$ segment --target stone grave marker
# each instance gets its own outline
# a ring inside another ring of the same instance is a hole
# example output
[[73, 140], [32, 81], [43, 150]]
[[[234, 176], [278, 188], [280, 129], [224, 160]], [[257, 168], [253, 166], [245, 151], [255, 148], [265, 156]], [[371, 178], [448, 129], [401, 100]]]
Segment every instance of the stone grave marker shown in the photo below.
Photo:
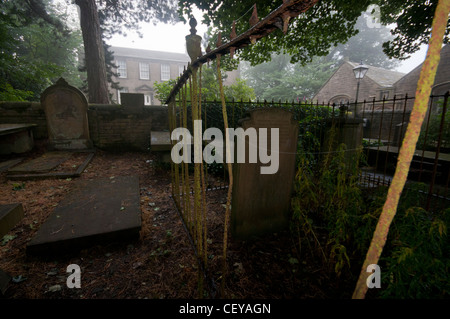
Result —
[[271, 148], [271, 128], [279, 128], [279, 162], [278, 171], [274, 174], [261, 174], [261, 168], [270, 165], [261, 163], [259, 155], [256, 163], [249, 163], [248, 150], [249, 139], [245, 141], [246, 155], [245, 163], [233, 163], [233, 178], [231, 225], [232, 234], [236, 238], [245, 239], [278, 231], [288, 226], [291, 196], [295, 174], [295, 164], [298, 135], [298, 123], [294, 120], [292, 112], [281, 109], [257, 109], [250, 112], [248, 117], [240, 121], [241, 127], [245, 130], [254, 127], [258, 133], [258, 144], [261, 137], [260, 128], [267, 128], [267, 151], [269, 155]]
[[24, 216], [24, 212], [22, 204], [17, 203], [10, 204], [0, 205], [0, 239], [12, 229]]
[[91, 149], [93, 145], [89, 135], [89, 129], [87, 112], [88, 104], [86, 97], [81, 91], [74, 87], [69, 85], [62, 77], [55, 84], [47, 88], [41, 95], [41, 103], [45, 112], [47, 121], [49, 140], [49, 148], [55, 150], [70, 150]]
[[72, 190], [54, 210], [42, 225], [27, 246], [27, 254], [34, 255], [56, 255], [62, 253], [74, 252], [91, 246], [138, 239], [141, 228], [140, 191], [138, 176], [119, 176], [112, 178], [102, 178], [91, 180], [78, 180]]
[[125, 112], [134, 114], [138, 114], [143, 112], [144, 102], [144, 94], [138, 93], [120, 93], [121, 100], [121, 104], [124, 108]]

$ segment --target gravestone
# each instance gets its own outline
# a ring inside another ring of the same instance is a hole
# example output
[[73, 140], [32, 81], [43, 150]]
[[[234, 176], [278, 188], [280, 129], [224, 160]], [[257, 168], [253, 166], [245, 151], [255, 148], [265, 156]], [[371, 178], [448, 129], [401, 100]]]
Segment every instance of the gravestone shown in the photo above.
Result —
[[135, 114], [139, 114], [143, 112], [144, 102], [144, 94], [138, 93], [120, 93], [121, 100], [121, 104], [124, 108], [124, 112]]
[[141, 228], [140, 191], [138, 176], [118, 176], [114, 178], [103, 178], [91, 180], [78, 180], [70, 192], [53, 211], [39, 229], [27, 246], [27, 254], [34, 255], [54, 255], [73, 252], [96, 245], [108, 244], [114, 242], [121, 242], [138, 239]]
[[233, 179], [231, 222], [232, 235], [236, 238], [245, 239], [275, 232], [283, 229], [288, 226], [291, 196], [295, 174], [295, 165], [298, 135], [298, 123], [294, 120], [292, 112], [281, 109], [257, 109], [250, 112], [247, 118], [240, 120], [241, 127], [245, 130], [252, 127], [256, 129], [259, 143], [261, 133], [258, 128], [267, 128], [267, 154], [271, 149], [271, 128], [279, 128], [279, 162], [278, 171], [274, 174], [261, 174], [261, 168], [270, 164], [261, 164], [259, 155], [256, 163], [250, 163], [248, 159], [249, 144], [250, 140], [245, 140], [246, 156], [245, 163], [233, 163]]
[[75, 150], [88, 149], [92, 148], [92, 142], [89, 135], [89, 129], [87, 112], [88, 104], [86, 97], [81, 91], [74, 87], [69, 85], [62, 77], [56, 83], [45, 90], [41, 96], [41, 103], [45, 112], [47, 121], [49, 140], [49, 148], [53, 150]]
[[13, 203], [15, 204], [10, 204], [0, 205], [0, 239], [12, 229], [24, 216], [24, 212], [22, 204], [18, 203]]

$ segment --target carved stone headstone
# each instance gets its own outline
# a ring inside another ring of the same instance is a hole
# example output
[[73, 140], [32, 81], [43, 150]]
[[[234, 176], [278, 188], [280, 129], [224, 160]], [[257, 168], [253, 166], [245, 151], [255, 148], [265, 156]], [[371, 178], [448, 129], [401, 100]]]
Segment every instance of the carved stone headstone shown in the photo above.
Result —
[[250, 163], [248, 155], [250, 139], [246, 139], [246, 163], [233, 163], [233, 178], [231, 225], [232, 233], [235, 238], [245, 239], [254, 236], [258, 236], [279, 231], [287, 226], [290, 216], [289, 211], [295, 173], [295, 165], [298, 135], [298, 123], [294, 120], [292, 112], [281, 109], [257, 109], [250, 112], [248, 117], [239, 121], [244, 131], [250, 128], [255, 128], [258, 133], [258, 154], [260, 146], [259, 142], [263, 134], [260, 128], [267, 128], [267, 148], [264, 152], [270, 153], [272, 149], [271, 140], [271, 128], [279, 128], [279, 134], [278, 171], [274, 174], [261, 174], [261, 168], [270, 164], [263, 164], [259, 155], [256, 163]]
[[92, 148], [92, 142], [89, 135], [89, 129], [87, 112], [88, 104], [86, 97], [81, 91], [74, 87], [69, 85], [62, 77], [56, 83], [45, 90], [41, 96], [41, 103], [45, 112], [47, 121], [49, 140], [49, 148], [56, 150], [73, 150], [88, 149]]

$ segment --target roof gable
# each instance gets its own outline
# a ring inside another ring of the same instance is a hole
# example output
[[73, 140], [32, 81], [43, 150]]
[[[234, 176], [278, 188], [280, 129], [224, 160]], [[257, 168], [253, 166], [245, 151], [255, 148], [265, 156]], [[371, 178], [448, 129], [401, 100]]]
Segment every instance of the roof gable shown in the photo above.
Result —
[[[382, 87], [392, 87], [395, 82], [402, 78], [406, 74], [396, 71], [394, 71], [368, 65], [367, 64], [368, 70], [366, 76]], [[359, 63], [347, 61], [353, 67], [359, 66]]]

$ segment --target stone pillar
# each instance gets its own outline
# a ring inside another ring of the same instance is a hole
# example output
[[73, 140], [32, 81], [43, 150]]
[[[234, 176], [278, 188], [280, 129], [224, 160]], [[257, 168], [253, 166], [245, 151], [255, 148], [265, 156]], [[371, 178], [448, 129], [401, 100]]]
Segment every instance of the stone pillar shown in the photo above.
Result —
[[[346, 148], [345, 157], [348, 164], [347, 167], [351, 167], [355, 160], [355, 156], [362, 150], [363, 130], [363, 118], [349, 118], [340, 117], [332, 119], [326, 121], [326, 127], [322, 141], [321, 148], [323, 153], [329, 151], [330, 138], [333, 138], [331, 149], [332, 152], [337, 151], [341, 144], [345, 144]], [[334, 137], [332, 130], [333, 126], [335, 128]]]

